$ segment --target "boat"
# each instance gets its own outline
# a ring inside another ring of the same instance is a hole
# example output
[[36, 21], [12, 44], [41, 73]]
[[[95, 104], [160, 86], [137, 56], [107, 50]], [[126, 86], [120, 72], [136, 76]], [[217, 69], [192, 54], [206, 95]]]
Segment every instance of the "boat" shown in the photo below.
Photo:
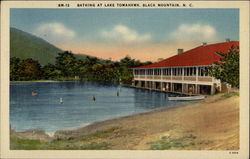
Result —
[[183, 97], [168, 97], [168, 100], [173, 101], [181, 100], [186, 101], [197, 100], [201, 100], [205, 99], [205, 96], [187, 96]]

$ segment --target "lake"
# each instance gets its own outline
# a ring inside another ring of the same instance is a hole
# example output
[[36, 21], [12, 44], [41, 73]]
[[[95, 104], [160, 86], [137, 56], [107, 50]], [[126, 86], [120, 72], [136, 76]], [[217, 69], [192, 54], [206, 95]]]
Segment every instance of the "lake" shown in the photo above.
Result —
[[[158, 108], [172, 106], [181, 102], [167, 101], [167, 96], [177, 96], [174, 94], [160, 92], [141, 89], [127, 87], [108, 83], [86, 82], [31, 82], [29, 83], [10, 83], [10, 119], [11, 127], [18, 131], [23, 131], [31, 129], [40, 129], [44, 130], [48, 133], [52, 133], [58, 130], [80, 127], [96, 121], [100, 121], [147, 111], [148, 111]], [[37, 96], [32, 96], [32, 92], [37, 92]], [[95, 96], [95, 100], [93, 100], [93, 96]]]

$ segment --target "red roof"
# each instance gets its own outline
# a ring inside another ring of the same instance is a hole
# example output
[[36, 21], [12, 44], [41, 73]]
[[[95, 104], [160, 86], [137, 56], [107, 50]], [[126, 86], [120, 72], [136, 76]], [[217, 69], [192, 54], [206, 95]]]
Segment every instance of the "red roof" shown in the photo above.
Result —
[[232, 46], [237, 47], [239, 46], [239, 42], [237, 41], [232, 41], [230, 42], [219, 43], [202, 46], [197, 47], [193, 49], [187, 51], [181, 54], [177, 55], [171, 57], [156, 63], [148, 65], [136, 67], [134, 68], [149, 68], [168, 67], [188, 66], [206, 66], [211, 65], [216, 62], [220, 59], [220, 56], [214, 53], [216, 52], [227, 53], [230, 47]]

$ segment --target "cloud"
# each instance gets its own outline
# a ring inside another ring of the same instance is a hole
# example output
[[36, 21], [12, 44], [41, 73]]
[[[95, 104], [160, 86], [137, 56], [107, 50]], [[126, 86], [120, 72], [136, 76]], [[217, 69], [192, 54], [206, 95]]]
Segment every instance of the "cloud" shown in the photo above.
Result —
[[72, 30], [68, 28], [61, 23], [55, 22], [51, 23], [49, 23], [41, 24], [34, 32], [34, 34], [51, 42], [58, 43], [65, 42], [65, 41], [73, 39], [75, 36], [75, 32]]
[[179, 27], [174, 31], [170, 34], [170, 38], [173, 40], [180, 41], [213, 41], [217, 39], [216, 34], [216, 30], [213, 26], [209, 25], [202, 24], [196, 23], [198, 24], [183, 24], [179, 25]]
[[131, 44], [132, 43], [140, 43], [147, 42], [151, 39], [151, 35], [149, 34], [139, 34], [137, 31], [130, 28], [124, 25], [115, 25], [112, 29], [108, 30], [105, 30], [101, 31], [100, 35], [105, 39], [108, 40], [110, 40], [110, 42], [118, 42]]

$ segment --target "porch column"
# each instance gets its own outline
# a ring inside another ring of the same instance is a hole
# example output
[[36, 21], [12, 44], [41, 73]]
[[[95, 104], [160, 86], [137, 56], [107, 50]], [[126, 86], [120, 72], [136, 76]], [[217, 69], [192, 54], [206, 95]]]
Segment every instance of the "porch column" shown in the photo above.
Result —
[[196, 67], [196, 82], [198, 82], [198, 67]]
[[182, 81], [184, 81], [184, 66], [182, 69]]
[[161, 81], [163, 78], [163, 68], [161, 68]]
[[172, 82], [172, 77], [173, 73], [172, 68], [170, 68], [171, 76], [171, 84]]
[[214, 85], [211, 85], [211, 91], [210, 95], [214, 94], [215, 93], [214, 89]]
[[198, 94], [198, 87], [197, 89], [198, 85], [196, 83], [195, 86], [195, 92], [193, 93]]
[[155, 79], [155, 69], [153, 67], [152, 71], [153, 69], [153, 79]]

